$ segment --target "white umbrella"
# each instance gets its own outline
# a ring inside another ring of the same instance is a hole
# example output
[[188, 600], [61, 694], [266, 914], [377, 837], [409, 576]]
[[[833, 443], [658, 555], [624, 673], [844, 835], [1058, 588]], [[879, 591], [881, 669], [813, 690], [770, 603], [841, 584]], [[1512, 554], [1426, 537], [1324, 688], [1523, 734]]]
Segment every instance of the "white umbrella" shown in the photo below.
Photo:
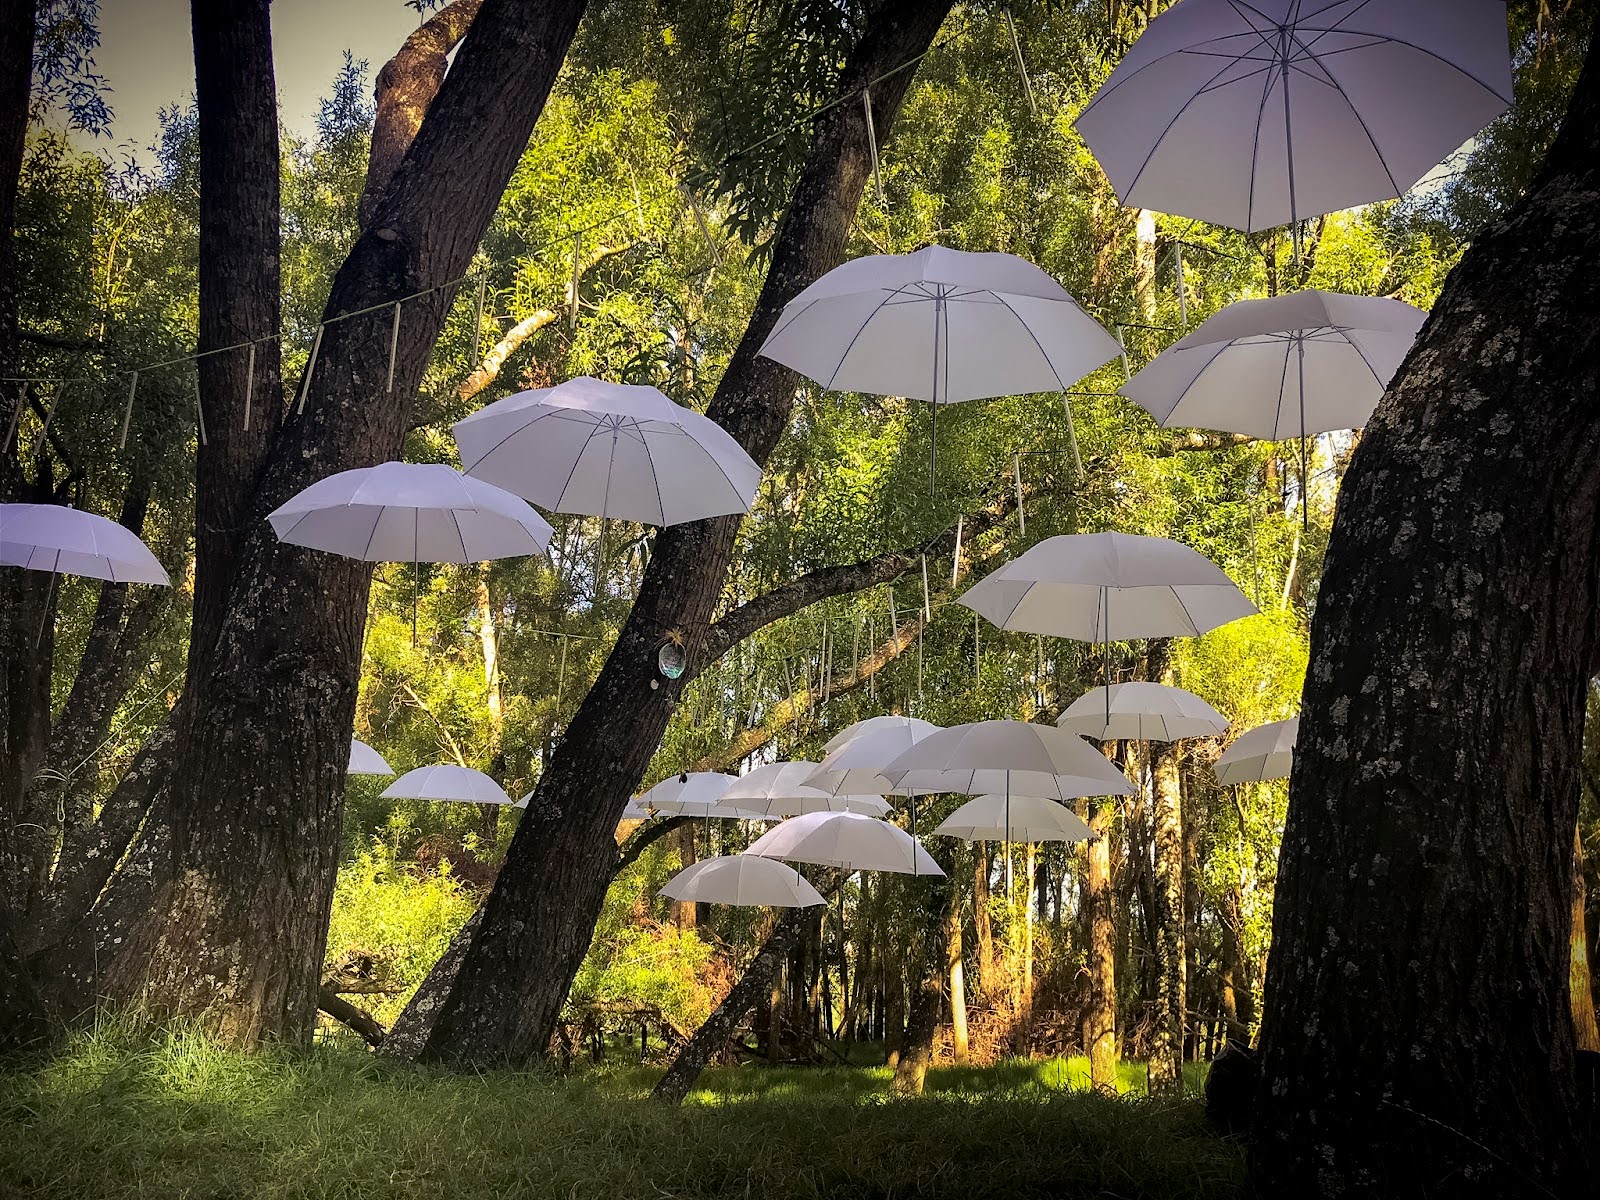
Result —
[[[651, 814], [639, 806], [636, 799], [630, 799], [619, 818], [619, 824], [624, 821], [637, 820], [648, 820]], [[533, 795], [532, 790], [513, 803], [512, 808], [524, 809], [528, 807]]]
[[1389, 382], [1410, 349], [1427, 314], [1399, 300], [1310, 290], [1267, 299], [1239, 301], [1222, 309], [1156, 357], [1119, 390], [1165, 426], [1200, 427], [1278, 441], [1365, 425]]
[[766, 764], [736, 778], [723, 794], [723, 802], [770, 817], [790, 817], [812, 812], [846, 811], [881, 817], [891, 810], [881, 795], [836, 793], [809, 785], [807, 781], [818, 769], [817, 763], [797, 760]]
[[748, 855], [792, 860], [852, 870], [880, 871], [920, 875], [944, 875], [943, 870], [931, 859], [922, 845], [903, 830], [883, 820], [848, 812], [814, 812], [791, 818], [770, 829], [743, 851]]
[[1504, 0], [1412, 0], [1378, 3], [1367, 0], [1183, 0], [1149, 24], [1075, 123], [1123, 203], [1253, 231], [1400, 195], [1509, 106], [1513, 91]]
[[940, 791], [977, 794], [994, 792], [1050, 798], [1063, 801], [1083, 796], [1132, 795], [1134, 790], [1117, 767], [1079, 737], [1050, 726], [1018, 721], [994, 720], [955, 726], [926, 737], [893, 761], [881, 773], [897, 786], [923, 792]]
[[144, 583], [170, 586], [170, 579], [158, 560], [136, 534], [114, 521], [87, 511], [51, 504], [14, 503], [0, 505], [0, 565], [103, 579], [116, 583]]
[[1242, 734], [1223, 752], [1214, 765], [1214, 773], [1218, 783], [1222, 785], [1287, 778], [1290, 774], [1299, 725], [1299, 717], [1263, 725]]
[[453, 764], [443, 764], [417, 768], [403, 775], [380, 794], [387, 798], [429, 799], [476, 803], [510, 805], [512, 800], [493, 779], [479, 771]]
[[467, 474], [495, 483], [548, 510], [666, 526], [713, 516], [747, 512], [753, 502], [763, 471], [723, 427], [696, 411], [680, 406], [653, 387], [618, 384], [580, 376], [551, 388], [521, 392], [482, 408], [452, 427]]
[[1218, 736], [1230, 726], [1225, 717], [1199, 697], [1180, 688], [1149, 682], [1129, 682], [1091, 690], [1073, 702], [1056, 721], [1058, 727], [1071, 733], [1101, 741], [1119, 739], [1146, 741], [1173, 742], [1193, 737]]
[[824, 752], [831, 752], [859, 737], [886, 729], [903, 728], [932, 732], [940, 727], [929, 722], [902, 715], [879, 715], [856, 722], [837, 733], [824, 744]]
[[460, 564], [546, 552], [553, 529], [521, 498], [483, 481], [466, 477], [447, 465], [389, 462], [341, 472], [308, 486], [269, 515], [268, 520], [284, 542], [371, 562], [409, 562], [413, 564], [413, 637], [416, 623], [415, 565], [423, 561]]
[[1071, 842], [1088, 840], [1094, 836], [1093, 831], [1072, 811], [1057, 801], [1034, 797], [994, 795], [984, 795], [963, 804], [935, 829], [934, 833], [969, 841]]
[[635, 807], [664, 815], [714, 819], [762, 820], [763, 814], [736, 805], [723, 803], [723, 796], [737, 777], [719, 772], [691, 772], [667, 777], [630, 802]]
[[660, 895], [674, 900], [724, 904], [740, 906], [805, 907], [826, 904], [825, 898], [795, 870], [772, 858], [741, 854], [710, 858], [695, 863], [676, 874], [660, 890]]
[[916, 794], [898, 788], [881, 774], [883, 769], [912, 746], [929, 736], [940, 731], [940, 727], [924, 722], [882, 727], [853, 738], [829, 752], [821, 764], [814, 765], [806, 783], [829, 793]]
[[964, 252], [933, 245], [910, 254], [865, 256], [846, 262], [818, 279], [788, 303], [760, 352], [828, 388], [919, 399], [937, 405], [981, 398], [1067, 390], [1073, 383], [1120, 353], [1119, 345], [1051, 276], [1033, 264], [1010, 254]]
[[372, 746], [353, 738], [347, 774], [389, 776], [393, 775], [394, 771], [382, 756]]

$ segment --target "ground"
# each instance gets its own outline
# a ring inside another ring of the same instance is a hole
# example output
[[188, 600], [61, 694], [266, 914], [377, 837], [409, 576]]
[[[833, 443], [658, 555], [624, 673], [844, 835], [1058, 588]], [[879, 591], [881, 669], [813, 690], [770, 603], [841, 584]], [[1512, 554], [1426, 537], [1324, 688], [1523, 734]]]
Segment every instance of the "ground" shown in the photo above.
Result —
[[[0, 1195], [12, 1200], [212, 1198], [557, 1198], [576, 1200], [867, 1197], [1239, 1197], [1243, 1192], [1240, 1148], [1207, 1132], [1197, 1101], [1155, 1102], [1133, 1093], [1116, 1100], [1072, 1089], [1088, 1080], [1084, 1060], [1019, 1061], [990, 1068], [935, 1068], [922, 1099], [891, 1100], [883, 1068], [740, 1068], [712, 1070], [681, 1110], [645, 1100], [660, 1067], [582, 1068], [564, 1076], [508, 1072], [463, 1077], [383, 1063], [364, 1053], [335, 1047], [243, 1055], [220, 1052], [192, 1034], [171, 1033], [153, 1043], [116, 1030], [74, 1039], [51, 1060], [0, 1076]], [[1143, 1072], [1131, 1064], [1124, 1079], [1131, 1086]]]

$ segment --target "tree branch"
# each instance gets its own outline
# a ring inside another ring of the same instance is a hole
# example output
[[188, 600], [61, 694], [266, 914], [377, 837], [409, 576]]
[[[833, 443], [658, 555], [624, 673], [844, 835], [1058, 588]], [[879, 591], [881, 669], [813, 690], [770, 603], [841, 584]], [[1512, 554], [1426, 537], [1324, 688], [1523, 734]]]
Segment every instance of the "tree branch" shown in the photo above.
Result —
[[355, 1031], [373, 1048], [383, 1045], [387, 1034], [383, 1027], [366, 1011], [343, 999], [341, 995], [325, 985], [319, 989], [318, 1009]]
[[106, 351], [108, 347], [104, 341], [92, 339], [81, 339], [46, 333], [26, 330], [18, 330], [17, 335], [18, 340], [32, 344], [70, 351], [88, 353], [98, 353]]
[[615, 872], [619, 874], [638, 860], [650, 846], [693, 818], [682, 816], [674, 816], [643, 825], [625, 840], [619, 851]]

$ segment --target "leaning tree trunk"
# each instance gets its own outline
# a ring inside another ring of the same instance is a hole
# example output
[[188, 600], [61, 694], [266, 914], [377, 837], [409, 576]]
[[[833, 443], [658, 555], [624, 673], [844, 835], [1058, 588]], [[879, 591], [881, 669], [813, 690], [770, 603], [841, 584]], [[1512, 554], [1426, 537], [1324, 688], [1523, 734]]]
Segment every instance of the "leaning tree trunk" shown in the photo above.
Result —
[[1570, 899], [1587, 681], [1600, 617], [1600, 324], [1600, 45], [1591, 50], [1562, 129], [1529, 193], [1466, 251], [1356, 450], [1342, 489], [1319, 595], [1280, 866], [1261, 1044], [1263, 1062], [1251, 1172], [1261, 1195], [1591, 1195], [1594, 1182], [1576, 1124], [1574, 1042], [1568, 995]]
[[[444, 320], [451, 296], [438, 289], [466, 271], [564, 58], [583, 7], [582, 1], [487, 0], [367, 226], [336, 275], [324, 316], [362, 313], [326, 326], [302, 413], [275, 393], [253, 398], [283, 418], [255, 485], [241, 507], [214, 638], [205, 634], [197, 597], [197, 634], [183, 706], [196, 717], [179, 733], [184, 748], [168, 781], [172, 864], [118, 946], [101, 945], [100, 992], [115, 1000], [140, 999], [159, 1011], [198, 1016], [231, 1041], [305, 1036], [314, 1019], [336, 858], [370, 568], [364, 564], [282, 544], [264, 521], [267, 513], [316, 479], [397, 456], [406, 429], [410, 404]], [[259, 30], [247, 50], [256, 58], [271, 49]], [[197, 71], [227, 69], [197, 52]], [[396, 337], [393, 303], [412, 295], [400, 309]]]
[[933, 1044], [945, 1005], [944, 981], [947, 969], [950, 910], [959, 911], [959, 895], [944, 875], [928, 877], [923, 903], [925, 915], [923, 952], [917, 989], [912, 1001], [907, 1026], [892, 1081], [892, 1090], [896, 1095], [914, 1096], [922, 1093], [928, 1068], [931, 1064]]
[[[611, 873], [613, 831], [628, 797], [641, 780], [685, 683], [664, 678], [656, 669], [656, 650], [669, 635], [682, 636], [696, 660], [721, 593], [740, 521], [735, 516], [662, 529], [635, 604], [598, 679], [570, 723], [534, 793], [424, 1057], [469, 1062], [523, 1061], [543, 1051], [592, 934]], [[785, 430], [796, 384], [795, 373], [757, 354], [786, 302], [839, 261], [872, 164], [861, 105], [842, 102], [816, 118], [810, 153], [773, 246], [772, 263], [754, 315], [707, 411], [759, 462], [764, 462]], [[879, 79], [927, 50], [950, 6], [950, 0], [917, 0], [881, 8], [848, 58], [839, 81], [840, 96], [851, 97], [872, 79], [872, 115], [880, 138], [887, 136], [914, 73], [909, 68]]]
[[1597, 1019], [1590, 959], [1588, 952], [1588, 935], [1586, 913], [1586, 888], [1584, 880], [1584, 862], [1581, 833], [1575, 828], [1573, 851], [1573, 891], [1571, 903], [1570, 960], [1569, 994], [1576, 1045], [1579, 1050], [1600, 1052], [1600, 1024]]

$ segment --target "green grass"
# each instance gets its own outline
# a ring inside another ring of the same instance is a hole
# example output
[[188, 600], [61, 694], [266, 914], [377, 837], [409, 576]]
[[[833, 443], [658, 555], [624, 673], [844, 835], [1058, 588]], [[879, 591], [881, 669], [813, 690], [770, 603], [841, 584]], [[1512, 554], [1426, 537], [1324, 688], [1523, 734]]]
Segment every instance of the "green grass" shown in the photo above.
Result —
[[885, 1068], [735, 1068], [713, 1071], [681, 1110], [645, 1101], [659, 1068], [595, 1068], [563, 1076], [511, 1071], [468, 1076], [397, 1066], [339, 1049], [229, 1054], [183, 1032], [152, 1041], [118, 1031], [76, 1039], [54, 1059], [0, 1078], [0, 1195], [10, 1200], [253, 1197], [287, 1200], [441, 1197], [457, 1200], [539, 1196], [575, 1200], [866, 1197], [1239, 1197], [1243, 1164], [1237, 1147], [1207, 1133], [1194, 1102], [1105, 1097], [1067, 1089], [1087, 1073], [1080, 1060], [1006, 1063], [994, 1068], [944, 1068], [930, 1073], [928, 1094], [916, 1100], [890, 1100]]

